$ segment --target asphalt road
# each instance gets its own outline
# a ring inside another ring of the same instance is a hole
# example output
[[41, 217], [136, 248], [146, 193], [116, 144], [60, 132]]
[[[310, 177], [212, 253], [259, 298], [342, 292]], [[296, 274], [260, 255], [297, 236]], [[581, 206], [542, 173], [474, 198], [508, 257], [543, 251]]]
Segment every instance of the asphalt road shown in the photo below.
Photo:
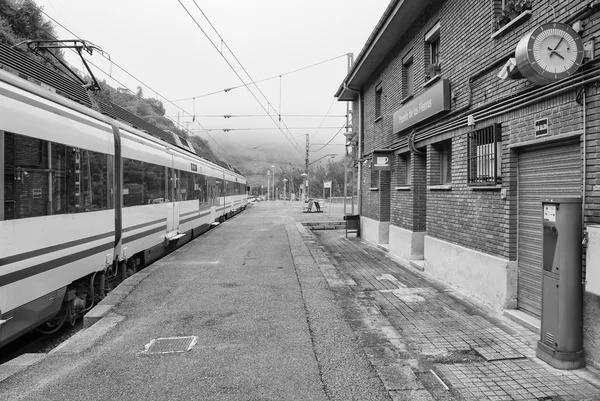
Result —
[[[34, 365], [0, 382], [0, 399], [13, 400], [360, 400], [390, 400], [388, 394], [366, 358], [334, 297], [298, 231], [294, 220], [312, 218], [299, 212], [300, 203], [261, 202], [157, 262], [140, 274], [146, 276], [110, 314], [84, 333], [77, 341], [51, 353]], [[144, 347], [153, 339], [197, 335], [197, 344], [186, 353], [147, 354]], [[322, 220], [335, 218], [321, 214]]]

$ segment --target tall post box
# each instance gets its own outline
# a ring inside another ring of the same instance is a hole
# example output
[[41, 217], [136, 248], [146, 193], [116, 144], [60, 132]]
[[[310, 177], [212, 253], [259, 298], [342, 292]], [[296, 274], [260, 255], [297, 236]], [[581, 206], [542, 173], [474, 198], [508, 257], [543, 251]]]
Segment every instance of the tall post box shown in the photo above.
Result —
[[584, 366], [583, 335], [583, 292], [581, 254], [582, 244], [581, 197], [560, 197], [542, 200], [543, 215], [542, 220], [542, 304], [541, 331], [536, 353], [539, 358], [558, 369], [576, 369]]

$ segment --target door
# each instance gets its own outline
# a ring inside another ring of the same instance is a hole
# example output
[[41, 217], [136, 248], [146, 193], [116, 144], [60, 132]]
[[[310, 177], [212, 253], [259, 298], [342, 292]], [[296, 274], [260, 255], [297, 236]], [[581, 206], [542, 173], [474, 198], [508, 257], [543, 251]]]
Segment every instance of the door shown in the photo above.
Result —
[[518, 170], [518, 286], [517, 302], [519, 309], [539, 317], [541, 313], [542, 281], [542, 218], [541, 199], [549, 197], [566, 196], [580, 196], [582, 176], [581, 169], [582, 164], [580, 143], [578, 138], [575, 142], [567, 142], [555, 143], [542, 148], [524, 149], [519, 153]]

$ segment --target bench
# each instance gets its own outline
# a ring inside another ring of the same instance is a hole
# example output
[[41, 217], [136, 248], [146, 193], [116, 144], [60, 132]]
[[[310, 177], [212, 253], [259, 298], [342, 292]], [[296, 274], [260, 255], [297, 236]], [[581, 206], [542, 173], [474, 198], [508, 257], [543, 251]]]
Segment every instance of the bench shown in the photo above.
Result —
[[312, 200], [302, 205], [302, 212], [304, 213], [308, 212], [312, 212], [313, 203], [315, 203]]
[[[319, 201], [319, 200], [315, 201], [311, 200], [307, 203], [303, 204], [302, 209], [303, 213], [322, 213], [326, 210], [326, 206], [324, 201], [323, 200]], [[316, 203], [320, 204], [319, 205], [319, 210], [316, 209]], [[315, 210], [313, 210], [313, 205], [314, 207]]]

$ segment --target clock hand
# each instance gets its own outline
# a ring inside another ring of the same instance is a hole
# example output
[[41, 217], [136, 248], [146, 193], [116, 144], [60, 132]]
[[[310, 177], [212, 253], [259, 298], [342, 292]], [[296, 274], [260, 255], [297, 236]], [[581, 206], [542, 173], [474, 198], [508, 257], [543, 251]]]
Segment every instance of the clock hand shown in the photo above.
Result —
[[556, 50], [559, 46], [562, 41], [563, 41], [564, 37], [561, 37], [559, 41], [556, 45], [554, 49], [551, 50]]
[[564, 60], [564, 57], [557, 51], [556, 50], [549, 47], [548, 46], [548, 51], [549, 49], [550, 53], [549, 57], [552, 57], [553, 54], [555, 54], [560, 57], [560, 58]]

